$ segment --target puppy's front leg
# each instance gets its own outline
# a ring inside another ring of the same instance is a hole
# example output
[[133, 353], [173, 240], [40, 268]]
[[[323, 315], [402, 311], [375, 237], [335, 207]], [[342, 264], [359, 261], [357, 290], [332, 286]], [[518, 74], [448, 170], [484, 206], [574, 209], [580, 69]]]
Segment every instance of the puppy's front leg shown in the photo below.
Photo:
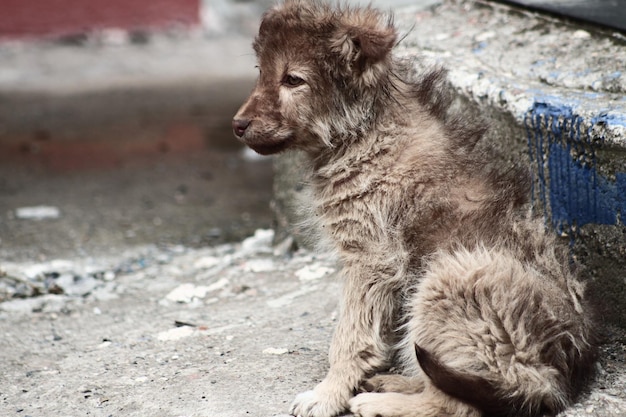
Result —
[[389, 346], [384, 336], [393, 327], [394, 307], [393, 291], [384, 279], [372, 280], [372, 271], [350, 268], [345, 270], [344, 298], [339, 321], [331, 343], [330, 354], [330, 369], [324, 380], [313, 389], [297, 396], [291, 408], [292, 415], [307, 417], [332, 417], [348, 409], [349, 400], [354, 394], [362, 380], [387, 364], [389, 357]]

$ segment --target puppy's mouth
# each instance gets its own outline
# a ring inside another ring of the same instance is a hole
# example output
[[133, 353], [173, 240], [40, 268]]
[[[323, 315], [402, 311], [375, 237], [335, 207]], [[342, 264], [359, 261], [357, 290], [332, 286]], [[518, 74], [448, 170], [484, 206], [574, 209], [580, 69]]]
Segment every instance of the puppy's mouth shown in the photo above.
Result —
[[273, 138], [269, 140], [264, 140], [254, 141], [244, 140], [243, 142], [249, 147], [256, 152], [261, 155], [269, 155], [278, 153], [284, 150], [288, 147], [291, 137], [287, 137], [285, 138]]

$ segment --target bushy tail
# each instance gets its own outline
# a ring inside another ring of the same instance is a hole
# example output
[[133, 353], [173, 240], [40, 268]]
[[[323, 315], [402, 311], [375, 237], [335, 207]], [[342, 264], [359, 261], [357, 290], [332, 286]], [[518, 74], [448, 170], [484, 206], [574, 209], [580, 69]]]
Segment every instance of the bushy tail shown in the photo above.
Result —
[[431, 354], [417, 345], [414, 345], [417, 359], [422, 369], [436, 387], [447, 394], [471, 405], [483, 411], [484, 415], [489, 417], [532, 416], [555, 415], [562, 410], [549, 406], [545, 401], [541, 401], [540, 405], [534, 407], [529, 403], [528, 399], [504, 394], [494, 383], [484, 378], [474, 375], [462, 373], [443, 364]]

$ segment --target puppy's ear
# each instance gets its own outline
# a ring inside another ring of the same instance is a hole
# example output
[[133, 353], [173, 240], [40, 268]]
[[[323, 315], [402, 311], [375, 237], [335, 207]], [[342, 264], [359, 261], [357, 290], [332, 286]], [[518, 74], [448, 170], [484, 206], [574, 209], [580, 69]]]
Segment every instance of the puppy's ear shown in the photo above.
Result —
[[344, 64], [358, 76], [364, 75], [370, 70], [382, 63], [387, 62], [397, 38], [396, 33], [391, 21], [383, 22], [381, 15], [369, 9], [363, 13], [345, 17], [338, 28], [332, 42], [332, 46], [339, 54]]
[[395, 31], [392, 27], [378, 28], [362, 28], [356, 27], [350, 31], [352, 41], [355, 47], [360, 53], [360, 58], [368, 63], [374, 64], [385, 59], [391, 52], [396, 40], [396, 35]]

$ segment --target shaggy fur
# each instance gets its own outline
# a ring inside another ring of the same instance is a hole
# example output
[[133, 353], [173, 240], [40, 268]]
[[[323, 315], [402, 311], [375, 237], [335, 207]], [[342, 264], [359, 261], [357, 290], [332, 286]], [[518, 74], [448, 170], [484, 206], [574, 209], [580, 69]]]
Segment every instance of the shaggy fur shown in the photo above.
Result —
[[[464, 115], [449, 115], [443, 70], [428, 70], [413, 81], [408, 66], [394, 60], [390, 52], [398, 39], [391, 20], [374, 9], [335, 8], [313, 1], [288, 1], [265, 13], [255, 44], [260, 73], [256, 86], [233, 120], [236, 137], [262, 155], [296, 148], [309, 154], [314, 208], [321, 227], [338, 253], [343, 266], [344, 292], [340, 317], [330, 349], [330, 369], [325, 379], [312, 390], [297, 396], [290, 412], [305, 417], [330, 417], [348, 410], [361, 417], [508, 416], [533, 416], [558, 413], [574, 398], [594, 363], [592, 324], [583, 285], [574, 278], [566, 250], [544, 229], [543, 222], [531, 218], [526, 207], [527, 183], [517, 171], [500, 173], [489, 168], [489, 156], [476, 145], [485, 130], [468, 122]], [[376, 375], [392, 366], [402, 369], [402, 375]]]

